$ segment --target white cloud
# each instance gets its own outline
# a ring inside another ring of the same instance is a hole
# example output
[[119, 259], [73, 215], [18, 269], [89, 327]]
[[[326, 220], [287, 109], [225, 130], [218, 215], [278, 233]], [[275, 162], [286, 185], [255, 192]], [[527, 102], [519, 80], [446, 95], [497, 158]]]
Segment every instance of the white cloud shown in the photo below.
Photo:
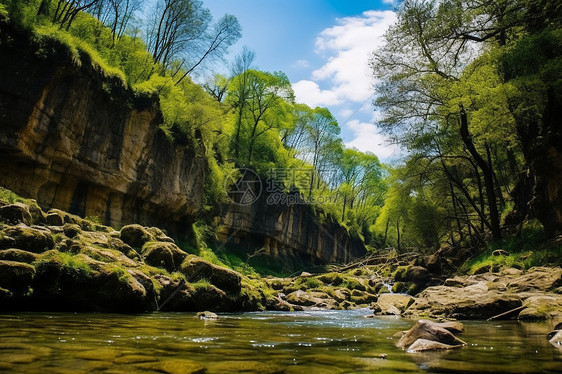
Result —
[[322, 90], [317, 83], [309, 80], [302, 80], [291, 85], [293, 89], [298, 102], [303, 103], [313, 108], [317, 106], [324, 106], [339, 105], [342, 101], [338, 98], [336, 93], [330, 90]]
[[376, 126], [370, 123], [361, 122], [358, 120], [353, 120], [347, 123], [349, 128], [353, 133], [354, 139], [344, 144], [348, 147], [353, 147], [365, 152], [371, 152], [378, 156], [381, 161], [388, 160], [394, 156], [396, 156], [399, 149], [397, 146], [389, 144], [387, 138], [383, 135], [379, 133]]
[[[340, 101], [364, 102], [372, 93], [372, 74], [368, 64], [371, 53], [383, 42], [382, 37], [384, 33], [395, 20], [395, 13], [391, 11], [366, 11], [360, 16], [337, 19], [337, 25], [326, 29], [320, 33], [316, 41], [317, 53], [326, 57], [327, 61], [323, 66], [314, 71], [311, 78], [312, 82], [327, 81], [328, 89]], [[304, 101], [296, 91], [297, 101]], [[328, 103], [319, 103], [323, 105], [331, 105]]]

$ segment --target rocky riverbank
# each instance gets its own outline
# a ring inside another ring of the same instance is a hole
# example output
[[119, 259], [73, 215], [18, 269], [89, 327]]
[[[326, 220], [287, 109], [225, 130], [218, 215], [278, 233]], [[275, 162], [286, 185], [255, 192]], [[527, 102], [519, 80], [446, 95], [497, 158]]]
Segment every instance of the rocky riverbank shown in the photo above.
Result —
[[45, 212], [33, 200], [13, 203], [0, 201], [0, 308], [4, 310], [31, 310], [140, 312], [157, 310], [176, 311], [247, 311], [268, 309], [275, 310], [300, 310], [304, 308], [345, 309], [368, 305], [377, 299], [376, 293], [367, 280], [359, 280], [349, 275], [332, 273], [313, 277], [309, 274], [291, 278], [263, 278], [243, 274], [218, 265], [183, 250], [163, 231], [155, 227], [144, 227], [136, 224], [124, 226], [120, 231], [56, 209]]
[[558, 267], [537, 267], [526, 270], [509, 268], [496, 272], [440, 278], [428, 270], [436, 260], [432, 257], [408, 259], [403, 256], [389, 257], [383, 262], [372, 261], [320, 274], [303, 273], [296, 277], [282, 278], [263, 278], [253, 274], [242, 274], [185, 251], [160, 229], [133, 224], [125, 226], [119, 230], [55, 209], [44, 212], [33, 200], [20, 200], [16, 203], [0, 202], [0, 305], [3, 310], [39, 310], [137, 312], [158, 310], [175, 311], [246, 311], [257, 310], [348, 309], [370, 306], [376, 315], [398, 315], [411, 318], [487, 319], [506, 312], [501, 318], [516, 318], [524, 320], [562, 320], [562, 269]]
[[374, 307], [376, 314], [397, 314], [407, 317], [416, 318], [420, 317], [465, 319], [514, 318], [522, 320], [545, 320], [549, 319], [562, 320], [562, 269], [558, 267], [534, 267], [525, 271], [513, 268], [509, 268], [496, 272], [447, 278], [442, 285], [428, 287], [414, 297], [402, 295], [381, 295]]

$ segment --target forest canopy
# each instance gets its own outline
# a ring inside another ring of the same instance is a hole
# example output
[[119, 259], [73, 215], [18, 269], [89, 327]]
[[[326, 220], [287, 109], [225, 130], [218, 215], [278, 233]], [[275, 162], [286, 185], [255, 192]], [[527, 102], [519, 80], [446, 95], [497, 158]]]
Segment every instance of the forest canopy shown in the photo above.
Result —
[[[340, 126], [328, 108], [312, 108], [297, 102], [289, 78], [282, 72], [261, 71], [254, 63], [255, 53], [246, 47], [230, 62], [227, 51], [240, 39], [242, 30], [235, 16], [225, 15], [216, 21], [201, 0], [159, 0], [148, 3], [137, 0], [0, 0], [0, 14], [4, 21], [33, 32], [36, 37], [54, 39], [68, 46], [78, 64], [81, 54], [87, 54], [95, 67], [108, 76], [115, 77], [132, 90], [159, 96], [163, 118], [161, 129], [178, 145], [194, 148], [207, 159], [209, 170], [206, 181], [205, 214], [201, 219], [210, 226], [227, 198], [225, 180], [245, 167], [254, 170], [263, 178], [273, 179], [286, 191], [295, 191], [313, 206], [319, 219], [338, 222], [372, 249], [385, 247], [435, 249], [443, 245], [477, 248], [510, 236], [521, 236], [527, 227], [539, 225], [548, 238], [562, 231], [562, 4], [555, 0], [409, 0], [398, 3], [396, 23], [386, 32], [384, 45], [373, 53], [370, 64], [376, 82], [374, 108], [383, 114], [378, 126], [405, 151], [404, 160], [392, 166], [382, 164], [375, 155], [344, 146]], [[213, 68], [218, 65], [231, 67], [228, 74], [215, 74]], [[208, 78], [199, 85], [190, 78], [198, 73]]]

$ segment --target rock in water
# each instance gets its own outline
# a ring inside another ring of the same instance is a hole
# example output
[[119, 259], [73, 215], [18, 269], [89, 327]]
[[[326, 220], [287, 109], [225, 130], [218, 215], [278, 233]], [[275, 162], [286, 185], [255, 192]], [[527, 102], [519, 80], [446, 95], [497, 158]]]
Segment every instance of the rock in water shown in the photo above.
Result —
[[217, 314], [209, 311], [203, 311], [205, 312], [200, 312], [196, 314], [196, 318], [206, 320], [215, 320], [219, 318]]
[[459, 347], [467, 344], [455, 336], [450, 330], [459, 331], [463, 330], [462, 324], [458, 323], [438, 323], [427, 320], [421, 320], [402, 336], [397, 344], [399, 348], [407, 349], [409, 351], [423, 351], [437, 349], [447, 349]]
[[444, 350], [458, 348], [462, 347], [462, 345], [450, 345], [442, 343], [435, 341], [424, 339], [418, 339], [406, 350], [409, 352], [420, 352], [434, 350]]
[[560, 350], [562, 351], [562, 330], [558, 330], [554, 335], [549, 341], [549, 342]]
[[408, 295], [398, 294], [393, 294], [386, 293], [379, 295], [377, 302], [374, 306], [375, 314], [388, 315], [399, 315], [414, 302], [414, 298]]

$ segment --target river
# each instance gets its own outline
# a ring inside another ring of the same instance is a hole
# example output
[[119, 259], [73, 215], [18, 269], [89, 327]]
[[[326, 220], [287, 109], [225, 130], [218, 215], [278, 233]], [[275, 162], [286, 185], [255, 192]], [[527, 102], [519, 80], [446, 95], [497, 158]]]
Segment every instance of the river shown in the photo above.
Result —
[[396, 318], [365, 318], [371, 311], [365, 309], [350, 311], [266, 312], [222, 315], [219, 320], [198, 320], [193, 314], [177, 313], [158, 313], [141, 315], [24, 313], [0, 315], [0, 372], [17, 373], [128, 373], [288, 373], [428, 373], [441, 372], [484, 373], [562, 373], [562, 352], [549, 344], [545, 337], [550, 326], [539, 323], [519, 323], [514, 321], [488, 322], [467, 321], [462, 339], [469, 344], [464, 348], [445, 352], [421, 353], [407, 353], [395, 347], [393, 335], [412, 326], [415, 321]]

